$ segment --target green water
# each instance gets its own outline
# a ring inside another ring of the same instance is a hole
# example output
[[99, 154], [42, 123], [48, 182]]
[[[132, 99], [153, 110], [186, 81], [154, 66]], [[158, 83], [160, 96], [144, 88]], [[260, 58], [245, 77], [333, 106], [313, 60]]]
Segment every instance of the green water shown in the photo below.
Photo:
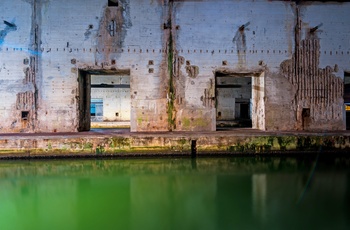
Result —
[[19, 161], [0, 161], [0, 229], [138, 229], [286, 229], [350, 229], [350, 159], [338, 158], [325, 159], [313, 157], [305, 158], [230, 157], [228, 158], [198, 158], [194, 160], [188, 158], [138, 159], [43, 160]]

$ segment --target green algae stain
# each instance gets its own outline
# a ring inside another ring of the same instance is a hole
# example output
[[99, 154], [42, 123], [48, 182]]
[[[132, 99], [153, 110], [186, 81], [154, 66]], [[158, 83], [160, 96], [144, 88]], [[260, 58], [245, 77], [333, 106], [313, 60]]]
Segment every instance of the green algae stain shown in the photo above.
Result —
[[[169, 39], [168, 46], [168, 70], [169, 78], [168, 99], [167, 109], [168, 119], [168, 127], [169, 131], [176, 129], [175, 119], [175, 107], [174, 103], [175, 99], [175, 91], [173, 75], [174, 75], [173, 65], [174, 61], [174, 46], [172, 30], [170, 29]], [[169, 25], [170, 23], [170, 28], [172, 28], [172, 22], [170, 18], [168, 21]]]
[[184, 138], [182, 138], [176, 141], [176, 146], [172, 146], [172, 149], [183, 151], [184, 150], [189, 150], [190, 148], [190, 141]]
[[96, 151], [95, 149], [97, 155], [99, 155], [105, 153], [105, 149], [104, 146], [100, 145], [96, 147]]
[[273, 151], [284, 151], [289, 150], [295, 148], [295, 138], [293, 137], [284, 137], [265, 136], [261, 137], [257, 137], [253, 138], [250, 140], [245, 140], [243, 143], [239, 142], [235, 145], [233, 145], [229, 146], [227, 150], [231, 152], [237, 152], [244, 153], [248, 152], [257, 153], [265, 153]]
[[52, 146], [51, 142], [48, 142], [47, 150], [48, 148], [48, 150], [52, 150]]
[[121, 137], [114, 137], [109, 139], [109, 144], [111, 148], [116, 148], [121, 149], [130, 148], [130, 140], [129, 138]]
[[209, 122], [205, 119], [200, 117], [198, 118], [192, 118], [194, 119], [184, 118], [182, 120], [182, 125], [184, 129], [187, 129], [199, 127], [205, 127], [211, 122]]
[[194, 118], [193, 125], [195, 127], [204, 127], [208, 125], [206, 124], [210, 123], [206, 120], [202, 118], [196, 118], [195, 120]]
[[88, 142], [86, 143], [84, 143], [83, 148], [85, 150], [91, 150], [93, 148], [93, 144]]
[[182, 124], [184, 128], [189, 128], [191, 123], [190, 120], [191, 119], [185, 118], [182, 119]]
[[280, 136], [276, 137], [278, 142], [279, 148], [279, 150], [284, 151], [288, 149], [292, 149], [295, 148], [296, 145], [294, 144], [295, 142], [295, 137], [285, 136], [281, 137], [283, 136]]
[[143, 121], [143, 120], [140, 116], [138, 119], [137, 117], [137, 123], [139, 127], [142, 123]]

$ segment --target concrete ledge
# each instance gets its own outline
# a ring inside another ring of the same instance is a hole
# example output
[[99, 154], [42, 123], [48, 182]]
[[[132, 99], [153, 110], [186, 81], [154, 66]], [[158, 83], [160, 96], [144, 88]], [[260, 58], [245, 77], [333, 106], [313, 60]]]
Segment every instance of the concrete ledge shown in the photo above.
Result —
[[290, 153], [301, 152], [305, 153], [312, 152], [350, 152], [350, 133], [346, 132], [317, 133], [295, 132], [265, 132], [248, 129], [199, 133], [195, 132], [168, 132], [146, 133], [131, 133], [125, 130], [114, 130], [109, 129], [90, 132], [72, 133], [0, 134], [0, 158], [56, 157], [81, 157], [104, 156], [143, 156], [156, 155], [160, 156], [173, 155], [191, 155], [191, 146], [195, 140], [197, 155], [212, 154], [253, 154]]
[[91, 128], [95, 129], [97, 128], [101, 129], [102, 128], [111, 128], [115, 129], [120, 128], [130, 128], [130, 121], [126, 121], [122, 122], [91, 122]]

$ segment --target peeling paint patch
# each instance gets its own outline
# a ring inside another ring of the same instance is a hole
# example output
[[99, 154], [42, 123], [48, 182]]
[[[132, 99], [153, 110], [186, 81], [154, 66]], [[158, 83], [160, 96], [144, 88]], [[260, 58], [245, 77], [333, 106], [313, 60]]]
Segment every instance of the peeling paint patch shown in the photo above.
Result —
[[187, 73], [189, 77], [194, 78], [196, 78], [198, 76], [199, 72], [199, 67], [194, 65], [189, 65], [187, 66], [186, 67], [186, 73]]
[[322, 119], [326, 120], [335, 119], [341, 119], [339, 113], [340, 112], [332, 108], [341, 102], [343, 97], [343, 83], [341, 78], [335, 76], [333, 73], [336, 69], [328, 66], [324, 69], [319, 68], [319, 51], [320, 47], [319, 40], [311, 39], [306, 39], [301, 41], [292, 60], [287, 60], [281, 63], [280, 67], [282, 73], [296, 89], [296, 94], [294, 100], [295, 105], [297, 109], [297, 113], [298, 129], [308, 129], [308, 124], [314, 120], [318, 120]]

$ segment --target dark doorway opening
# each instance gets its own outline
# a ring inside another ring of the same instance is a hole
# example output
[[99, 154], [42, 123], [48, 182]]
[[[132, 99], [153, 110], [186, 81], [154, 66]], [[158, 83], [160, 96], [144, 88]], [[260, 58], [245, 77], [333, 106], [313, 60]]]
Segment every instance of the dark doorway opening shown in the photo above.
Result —
[[249, 119], [250, 112], [249, 108], [249, 104], [247, 103], [241, 103], [240, 106], [240, 119]]
[[131, 107], [130, 86], [130, 70], [116, 70], [112, 71], [106, 70], [79, 70], [79, 98], [78, 106], [79, 120], [78, 131], [88, 131], [92, 129], [116, 129], [125, 128], [130, 129], [130, 111]]
[[231, 128], [252, 128], [252, 121], [251, 117], [252, 113], [252, 99], [252, 77], [248, 75], [249, 76], [243, 76], [228, 74], [217, 72], [215, 77], [216, 107], [216, 122], [217, 130]]
[[310, 108], [303, 108], [302, 111], [302, 124], [303, 130], [307, 130], [311, 121], [310, 110]]

